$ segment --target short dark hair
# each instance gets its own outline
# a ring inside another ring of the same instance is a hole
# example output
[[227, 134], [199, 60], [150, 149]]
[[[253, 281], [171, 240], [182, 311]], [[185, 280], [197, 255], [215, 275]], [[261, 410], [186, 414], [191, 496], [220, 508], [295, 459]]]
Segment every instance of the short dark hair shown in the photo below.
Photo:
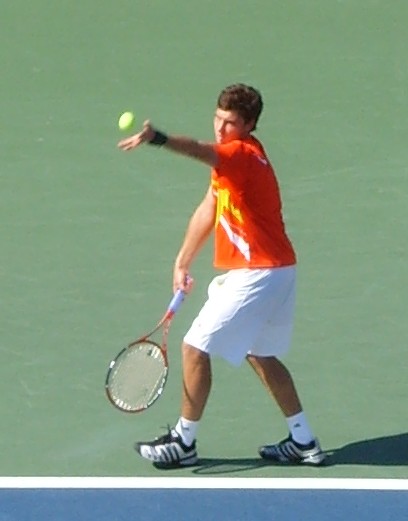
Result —
[[253, 128], [250, 130], [255, 130], [259, 118], [263, 108], [263, 101], [260, 92], [254, 88], [244, 84], [239, 83], [228, 86], [223, 89], [218, 98], [217, 105], [219, 109], [237, 112], [243, 119], [247, 123], [254, 121]]

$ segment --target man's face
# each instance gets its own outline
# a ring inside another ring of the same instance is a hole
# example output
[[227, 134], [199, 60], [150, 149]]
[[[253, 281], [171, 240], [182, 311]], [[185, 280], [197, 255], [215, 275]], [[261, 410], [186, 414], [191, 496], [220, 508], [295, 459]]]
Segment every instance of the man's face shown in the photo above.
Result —
[[214, 129], [215, 139], [217, 143], [222, 143], [224, 144], [237, 139], [242, 139], [248, 137], [253, 127], [253, 122], [246, 123], [240, 115], [236, 112], [217, 108], [214, 117]]

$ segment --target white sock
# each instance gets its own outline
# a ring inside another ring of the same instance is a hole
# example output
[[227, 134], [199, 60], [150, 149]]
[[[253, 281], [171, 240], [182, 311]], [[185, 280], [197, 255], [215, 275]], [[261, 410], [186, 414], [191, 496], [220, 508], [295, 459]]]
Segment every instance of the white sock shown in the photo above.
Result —
[[183, 441], [187, 446], [191, 446], [196, 437], [196, 433], [198, 428], [199, 421], [191, 421], [184, 418], [180, 417], [176, 426], [175, 425], [175, 430], [181, 437]]
[[294, 441], [301, 444], [306, 445], [313, 441], [314, 437], [307, 420], [304, 412], [303, 411], [290, 417], [286, 418], [289, 429], [291, 434]]

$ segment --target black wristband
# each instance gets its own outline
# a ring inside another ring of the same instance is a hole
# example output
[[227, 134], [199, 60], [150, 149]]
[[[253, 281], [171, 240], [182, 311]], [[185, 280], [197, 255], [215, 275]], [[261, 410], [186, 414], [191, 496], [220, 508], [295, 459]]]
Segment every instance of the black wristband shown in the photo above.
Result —
[[148, 143], [152, 145], [161, 146], [165, 144], [168, 140], [168, 136], [165, 134], [157, 130], [156, 129], [153, 137]]

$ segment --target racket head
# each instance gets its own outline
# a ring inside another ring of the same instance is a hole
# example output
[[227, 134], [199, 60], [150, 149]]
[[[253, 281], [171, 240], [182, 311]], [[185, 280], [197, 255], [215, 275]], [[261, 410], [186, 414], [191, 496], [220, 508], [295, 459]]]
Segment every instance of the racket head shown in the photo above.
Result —
[[167, 380], [168, 372], [168, 363], [166, 350], [151, 340], [142, 340], [121, 350], [114, 360], [110, 363], [105, 382], [105, 390], [108, 398], [114, 406], [124, 412], [131, 413], [137, 413], [145, 410], [155, 403], [162, 393]]

